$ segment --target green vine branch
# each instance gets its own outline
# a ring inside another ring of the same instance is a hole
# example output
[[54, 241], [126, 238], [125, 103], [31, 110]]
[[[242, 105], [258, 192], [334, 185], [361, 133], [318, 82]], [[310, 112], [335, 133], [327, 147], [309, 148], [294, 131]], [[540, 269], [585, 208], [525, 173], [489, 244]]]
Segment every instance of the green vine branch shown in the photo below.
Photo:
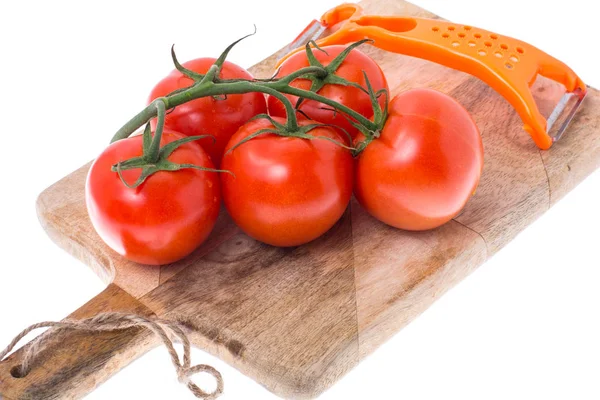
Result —
[[[341, 112], [348, 120], [364, 134], [369, 142], [378, 135], [385, 122], [386, 110], [382, 110], [378, 103], [380, 92], [375, 94], [367, 78], [367, 89], [346, 80], [334, 74], [352, 49], [367, 41], [360, 41], [349, 46], [325, 67], [316, 59], [309, 43], [305, 46], [310, 65], [281, 78], [259, 79], [220, 79], [219, 76], [224, 63], [231, 49], [248, 35], [238, 40], [227, 47], [204, 75], [187, 69], [178, 61], [173, 46], [170, 51], [176, 69], [194, 81], [189, 87], [179, 89], [166, 96], [157, 98], [119, 129], [113, 137], [111, 143], [128, 137], [146, 124], [143, 139], [143, 155], [117, 163], [112, 168], [128, 187], [138, 187], [152, 174], [160, 170], [173, 171], [185, 168], [194, 168], [219, 172], [226, 172], [193, 165], [183, 165], [170, 162], [167, 158], [180, 146], [191, 141], [203, 138], [208, 135], [184, 138], [160, 147], [166, 112], [195, 99], [211, 96], [216, 99], [224, 98], [228, 95], [258, 92], [275, 97], [284, 105], [287, 117], [285, 125], [277, 122], [267, 115], [261, 115], [256, 117], [268, 118], [274, 128], [260, 131], [256, 135], [271, 133], [308, 139], [332, 139], [316, 137], [308, 134], [310, 130], [323, 125], [319, 123], [299, 125], [297, 118], [298, 107], [303, 99], [316, 101], [330, 107], [337, 112]], [[370, 96], [374, 110], [374, 117], [372, 121], [349, 107], [318, 94], [318, 90], [326, 84], [334, 84], [358, 87]], [[123, 179], [122, 170], [141, 168], [142, 172], [136, 182], [131, 185]], [[312, 83], [310, 91], [291, 86], [294, 79], [309, 79]], [[149, 121], [158, 116], [157, 127], [152, 138]], [[285, 95], [298, 96], [298, 101], [295, 106]], [[356, 152], [359, 150], [334, 141], [338, 145]], [[324, 51], [314, 44], [319, 51]]]

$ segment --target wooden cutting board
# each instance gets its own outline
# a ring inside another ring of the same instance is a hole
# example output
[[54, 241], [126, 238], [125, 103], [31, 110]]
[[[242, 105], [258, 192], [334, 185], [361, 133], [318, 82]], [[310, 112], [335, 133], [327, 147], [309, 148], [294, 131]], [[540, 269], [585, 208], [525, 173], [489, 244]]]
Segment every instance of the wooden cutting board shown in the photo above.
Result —
[[[317, 396], [507, 243], [600, 165], [600, 92], [593, 90], [562, 140], [549, 151], [539, 151], [522, 128], [522, 122], [507, 102], [478, 79], [425, 61], [384, 52], [367, 46], [363, 49], [379, 62], [388, 77], [393, 94], [415, 87], [433, 87], [454, 97], [471, 112], [483, 134], [485, 165], [479, 190], [459, 217], [436, 230], [417, 234], [389, 228], [370, 217], [353, 201], [341, 221], [323, 238], [299, 248], [279, 249], [260, 244], [241, 233], [224, 212], [208, 242], [182, 262], [161, 267], [140, 266], [126, 261], [105, 246], [91, 226], [84, 205], [84, 181], [89, 165], [84, 166], [47, 189], [38, 199], [39, 220], [53, 240], [92, 268], [110, 286], [70, 316], [77, 319], [108, 311], [134, 312], [179, 321], [186, 326], [194, 344], [222, 358], [275, 393], [286, 398], [309, 398]], [[18, 380], [9, 373], [23, 355], [21, 350], [0, 364], [0, 399], [80, 398], [158, 342], [144, 331], [134, 329], [115, 333], [73, 333], [44, 353], [29, 375]], [[362, 3], [368, 13], [437, 17], [404, 1], [386, 2], [366, 0]], [[540, 80], [534, 90], [541, 109], [548, 114], [562, 93], [562, 87]], [[251, 68], [256, 77], [270, 76], [275, 59], [271, 57]]]

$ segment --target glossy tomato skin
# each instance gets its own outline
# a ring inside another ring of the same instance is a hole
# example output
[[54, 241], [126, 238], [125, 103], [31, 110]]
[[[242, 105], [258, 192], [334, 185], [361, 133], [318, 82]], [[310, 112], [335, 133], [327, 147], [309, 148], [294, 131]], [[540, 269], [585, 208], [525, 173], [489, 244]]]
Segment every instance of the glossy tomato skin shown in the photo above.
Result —
[[[389, 89], [384, 73], [376, 62], [359, 50], [354, 48], [338, 69], [336, 75], [356, 83], [366, 88], [366, 82], [363, 73], [365, 71], [373, 88], [376, 92], [382, 89]], [[349, 107], [369, 119], [373, 116], [373, 110], [369, 96], [358, 88], [338, 85], [326, 85], [317, 92], [323, 96]], [[359, 132], [352, 126], [342, 114], [331, 111], [331, 107], [317, 102], [304, 100], [299, 109], [313, 120], [342, 127], [353, 137]], [[277, 76], [285, 76], [299, 69], [310, 66], [305, 52], [301, 51], [289, 57], [281, 66]], [[328, 53], [314, 49], [313, 51], [317, 59], [326, 66], [347, 47], [340, 45], [323, 46], [323, 49]], [[285, 109], [282, 103], [274, 97], [268, 95], [268, 104], [269, 114], [273, 116], [285, 117]], [[292, 82], [292, 86], [306, 90], [310, 89], [311, 83], [308, 79], [297, 79]], [[285, 95], [295, 105], [298, 99], [295, 95]], [[384, 97], [380, 97], [379, 103], [383, 107], [385, 101]], [[324, 111], [324, 107], [330, 109]]]
[[483, 167], [483, 148], [479, 130], [470, 115], [460, 104], [450, 97], [437, 91], [426, 89], [418, 89], [405, 92], [395, 97], [390, 104], [389, 117], [379, 138], [370, 143], [358, 157], [355, 186], [355, 195], [364, 208], [372, 215], [386, 224], [406, 230], [426, 230], [440, 226], [455, 217], [465, 205], [477, 187]]
[[[158, 171], [135, 189], [128, 188], [120, 180], [116, 172], [111, 172], [111, 166], [116, 163], [142, 154], [142, 136], [135, 136], [112, 143], [93, 163], [88, 174], [85, 189], [87, 208], [92, 224], [103, 241], [115, 251], [130, 260], [141, 264], [160, 265], [174, 262], [188, 255], [206, 239], [213, 228], [219, 213], [220, 203], [220, 183], [217, 173], [188, 169], [172, 172]], [[202, 148], [197, 143], [191, 142], [177, 149], [168, 159], [173, 162], [193, 164], [212, 168], [213, 164]], [[139, 177], [140, 169], [122, 171], [125, 180], [131, 184]], [[185, 136], [173, 132], [164, 132], [160, 146]]]
[[[198, 141], [211, 157], [214, 164], [218, 167], [225, 147], [231, 136], [248, 120], [258, 114], [267, 112], [266, 103], [263, 93], [252, 93], [229, 95], [224, 99], [216, 99], [210, 96], [193, 100], [177, 107], [168, 113], [165, 120], [165, 127], [188, 136], [204, 135], [209, 134], [215, 137], [215, 141], [209, 138]], [[193, 80], [185, 76], [177, 70], [173, 70], [170, 74], [158, 83], [151, 92], [148, 100], [148, 104], [158, 97], [165, 96], [177, 89], [188, 87], [193, 84]], [[244, 69], [225, 60], [219, 78], [224, 79], [252, 79], [252, 75]], [[206, 73], [216, 60], [213, 58], [200, 58], [184, 63], [185, 67], [197, 73]], [[155, 129], [156, 119], [152, 119], [153, 129]]]
[[[251, 237], [271, 245], [283, 247], [296, 246], [312, 241], [328, 231], [342, 216], [352, 195], [353, 175], [353, 160], [349, 151], [328, 141], [319, 139], [310, 140], [266, 134], [255, 138], [226, 153], [223, 159], [222, 168], [229, 170], [236, 176], [221, 174], [224, 203], [236, 224]], [[230, 149], [253, 132], [274, 126], [264, 118], [247, 123], [233, 136], [226, 149]], [[327, 136], [340, 142], [341, 138], [334, 128], [316, 128], [309, 133], [315, 136]], [[275, 118], [282, 124], [283, 119]], [[304, 120], [301, 125], [308, 123]]]

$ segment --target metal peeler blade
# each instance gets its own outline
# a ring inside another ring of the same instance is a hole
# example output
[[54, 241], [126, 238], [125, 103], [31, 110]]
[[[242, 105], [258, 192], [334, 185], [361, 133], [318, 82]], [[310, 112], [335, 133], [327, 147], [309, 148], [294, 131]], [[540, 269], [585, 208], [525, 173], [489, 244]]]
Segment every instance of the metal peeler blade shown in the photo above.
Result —
[[566, 92], [559, 101], [547, 120], [547, 130], [554, 143], [557, 142], [563, 135], [585, 99], [587, 95], [588, 91], [584, 91], [578, 88], [573, 92]]
[[313, 20], [312, 22], [308, 24], [304, 30], [290, 43], [282, 49], [277, 53], [276, 58], [278, 62], [282, 60], [282, 58], [296, 49], [303, 46], [312, 40], [316, 40], [320, 38], [326, 30], [326, 26], [317, 20]]

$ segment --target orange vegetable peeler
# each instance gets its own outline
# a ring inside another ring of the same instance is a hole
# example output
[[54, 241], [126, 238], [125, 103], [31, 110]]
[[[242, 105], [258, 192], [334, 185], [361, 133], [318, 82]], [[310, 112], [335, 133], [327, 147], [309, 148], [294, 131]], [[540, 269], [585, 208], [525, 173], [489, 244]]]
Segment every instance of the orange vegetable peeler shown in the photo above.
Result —
[[[587, 86], [567, 65], [533, 46], [521, 41], [478, 28], [431, 19], [407, 17], [364, 15], [361, 7], [355, 4], [342, 4], [325, 13], [320, 21], [313, 21], [284, 51], [285, 56], [279, 60], [278, 66], [290, 55], [299, 50], [309, 41], [319, 38], [329, 29], [332, 33], [315, 41], [319, 46], [346, 44], [368, 38], [374, 40], [373, 45], [384, 50], [420, 58], [468, 73], [482, 80], [499, 93], [513, 106], [523, 120], [525, 129], [540, 149], [548, 149], [562, 136], [587, 94]], [[547, 120], [541, 114], [530, 90], [538, 74], [563, 84], [567, 91]]]

